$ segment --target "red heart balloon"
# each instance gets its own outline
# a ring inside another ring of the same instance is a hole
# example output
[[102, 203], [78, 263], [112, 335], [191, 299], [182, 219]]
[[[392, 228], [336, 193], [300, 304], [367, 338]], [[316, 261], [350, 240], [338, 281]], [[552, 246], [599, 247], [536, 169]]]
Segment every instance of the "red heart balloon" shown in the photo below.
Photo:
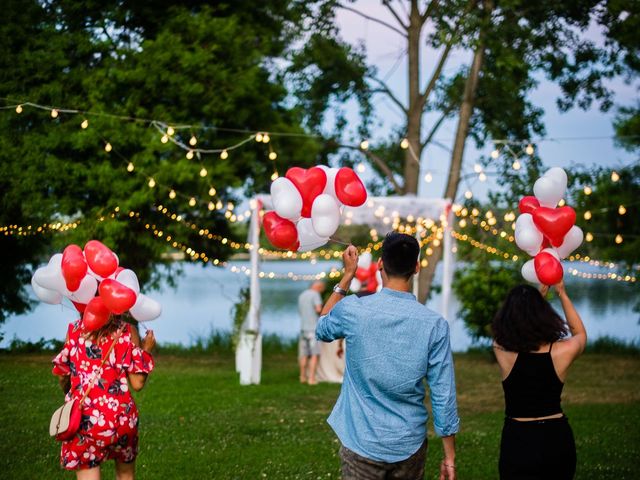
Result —
[[519, 205], [519, 209], [520, 213], [528, 213], [532, 214], [536, 209], [540, 207], [540, 204], [538, 200], [535, 196], [525, 196], [520, 200]]
[[544, 285], [554, 285], [560, 282], [563, 276], [563, 269], [560, 261], [551, 254], [547, 252], [541, 252], [534, 257], [534, 266], [537, 277]]
[[264, 214], [262, 221], [265, 233], [269, 241], [274, 247], [282, 249], [294, 249], [298, 240], [298, 236], [295, 224], [289, 220], [281, 217], [274, 211], [270, 211]]
[[367, 291], [376, 293], [378, 286], [378, 280], [377, 276], [378, 266], [376, 262], [372, 262], [369, 268], [369, 275], [367, 285]]
[[532, 214], [534, 223], [538, 228], [549, 240], [553, 246], [558, 247], [562, 245], [564, 237], [575, 223], [576, 217], [575, 211], [570, 206], [566, 206], [558, 208], [539, 207]]
[[111, 312], [115, 314], [121, 314], [133, 307], [136, 302], [137, 298], [135, 291], [115, 280], [111, 279], [104, 279], [99, 286], [99, 293], [105, 306]]
[[85, 276], [87, 272], [87, 264], [84, 258], [81, 248], [77, 245], [71, 244], [64, 249], [61, 266], [62, 274], [65, 280], [67, 289], [72, 292], [77, 291], [82, 280]]
[[355, 277], [362, 282], [368, 280], [369, 276], [369, 270], [361, 267], [358, 267], [355, 274]]
[[300, 244], [299, 240], [296, 240], [296, 243], [292, 246], [287, 249], [289, 250], [296, 253], [300, 246]]
[[355, 207], [363, 205], [367, 199], [367, 192], [365, 187], [359, 177], [351, 168], [343, 167], [337, 173], [335, 179], [335, 189], [337, 198], [345, 205]]
[[326, 186], [327, 178], [325, 171], [318, 167], [313, 167], [309, 169], [305, 169], [297, 167], [292, 167], [286, 172], [285, 177], [289, 179], [296, 187], [300, 193], [303, 201], [301, 217], [311, 218], [311, 209], [315, 198], [323, 192]]
[[101, 297], [95, 297], [90, 300], [85, 309], [82, 318], [84, 329], [88, 331], [93, 331], [97, 330], [106, 324], [109, 320], [111, 314], [109, 310], [105, 305]]
[[89, 267], [93, 272], [102, 277], [105, 278], [114, 273], [118, 266], [118, 261], [115, 255], [107, 246], [96, 240], [91, 240], [85, 245], [84, 254]]

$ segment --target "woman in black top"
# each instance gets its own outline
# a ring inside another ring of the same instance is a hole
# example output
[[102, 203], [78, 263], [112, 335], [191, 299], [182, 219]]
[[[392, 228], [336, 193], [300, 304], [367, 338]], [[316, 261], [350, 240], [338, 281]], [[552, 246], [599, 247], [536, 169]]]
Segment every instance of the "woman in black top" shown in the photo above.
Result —
[[[561, 282], [554, 286], [562, 305], [566, 319], [566, 323], [544, 298], [549, 288], [544, 286], [539, 291], [528, 285], [520, 285], [511, 290], [493, 321], [494, 349], [502, 374], [505, 399], [505, 421], [502, 433], [499, 467], [501, 480], [570, 479], [574, 477], [576, 465], [576, 452], [572, 430], [562, 411], [560, 397], [568, 369], [573, 362], [584, 350], [587, 338], [584, 326]], [[571, 336], [565, 338], [570, 331]]]

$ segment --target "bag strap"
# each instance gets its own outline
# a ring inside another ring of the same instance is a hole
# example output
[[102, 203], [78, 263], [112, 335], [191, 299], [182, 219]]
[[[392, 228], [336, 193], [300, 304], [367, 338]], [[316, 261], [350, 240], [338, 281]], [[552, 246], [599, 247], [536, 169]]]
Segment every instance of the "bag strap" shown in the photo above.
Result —
[[103, 367], [113, 350], [115, 345], [118, 341], [120, 336], [123, 332], [125, 325], [123, 325], [117, 332], [115, 337], [105, 356], [103, 358], [99, 367], [95, 370], [94, 375], [91, 381], [80, 400], [79, 405], [81, 407], [89, 393], [93, 387]]

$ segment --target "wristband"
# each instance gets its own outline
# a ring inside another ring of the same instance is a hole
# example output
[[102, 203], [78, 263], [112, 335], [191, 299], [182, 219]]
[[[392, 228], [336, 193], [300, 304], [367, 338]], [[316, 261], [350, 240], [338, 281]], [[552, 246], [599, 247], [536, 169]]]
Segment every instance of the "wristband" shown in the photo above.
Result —
[[346, 296], [348, 292], [340, 287], [337, 283], [333, 288], [333, 292], [337, 293], [341, 295]]

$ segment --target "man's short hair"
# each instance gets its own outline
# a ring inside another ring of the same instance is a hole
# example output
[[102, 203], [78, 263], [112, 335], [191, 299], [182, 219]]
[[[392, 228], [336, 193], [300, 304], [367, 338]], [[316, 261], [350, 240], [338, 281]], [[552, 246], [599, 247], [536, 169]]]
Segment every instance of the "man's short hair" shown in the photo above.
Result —
[[401, 277], [408, 280], [415, 272], [416, 265], [420, 251], [419, 245], [416, 239], [409, 235], [395, 232], [391, 232], [386, 235], [382, 245], [382, 257], [384, 272], [390, 277]]

